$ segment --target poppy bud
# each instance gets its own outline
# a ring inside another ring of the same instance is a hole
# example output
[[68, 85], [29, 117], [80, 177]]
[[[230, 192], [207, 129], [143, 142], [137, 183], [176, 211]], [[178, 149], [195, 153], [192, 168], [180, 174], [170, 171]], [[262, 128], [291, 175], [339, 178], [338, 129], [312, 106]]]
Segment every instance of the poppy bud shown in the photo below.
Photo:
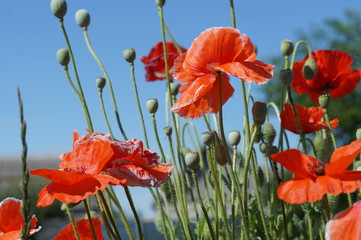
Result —
[[361, 139], [361, 128], [358, 128], [356, 132], [356, 139]]
[[96, 77], [96, 84], [99, 89], [103, 89], [106, 83], [106, 79], [102, 77], [98, 77], [97, 79]]
[[226, 148], [221, 144], [217, 144], [216, 147], [215, 152], [216, 156], [215, 157], [218, 164], [222, 166], [226, 165], [228, 163], [227, 158]]
[[132, 48], [128, 48], [124, 50], [123, 53], [123, 57], [127, 62], [132, 63], [133, 63], [136, 57], [136, 53], [134, 49]]
[[264, 124], [263, 129], [263, 136], [264, 140], [268, 145], [272, 145], [274, 140], [276, 136], [276, 131], [272, 124], [269, 122], [268, 122]]
[[172, 127], [170, 126], [166, 126], [164, 129], [164, 132], [169, 138], [172, 134]]
[[201, 137], [203, 142], [206, 146], [210, 146], [213, 142], [214, 134], [214, 132], [203, 132], [201, 135]]
[[67, 11], [67, 4], [65, 0], [51, 0], [50, 6], [51, 10], [55, 16], [59, 19], [63, 19]]
[[200, 162], [200, 158], [198, 152], [188, 152], [187, 154], [186, 152], [185, 160], [187, 167], [191, 170], [195, 170], [198, 166]]
[[155, 0], [155, 2], [159, 7], [163, 7], [166, 1], [167, 0]]
[[179, 84], [175, 83], [171, 82], [173, 83], [170, 83], [171, 93], [174, 97], [175, 96], [178, 94], [179, 90]]
[[293, 51], [293, 45], [292, 41], [291, 41], [287, 39], [286, 39], [281, 42], [280, 49], [282, 54], [287, 57], [291, 55]]
[[[262, 137], [262, 133], [260, 129], [261, 128], [257, 128], [257, 133], [256, 133], [254, 142], [257, 143], [259, 143], [261, 141]], [[251, 131], [251, 135], [252, 134], [256, 127], [255, 123], [253, 122], [252, 122], [250, 127]]]
[[266, 153], [266, 151], [268, 147], [268, 145], [266, 143], [262, 142], [259, 146], [260, 152], [262, 153]]
[[229, 131], [228, 140], [229, 138], [229, 142], [232, 146], [236, 146], [240, 143], [241, 137], [240, 132], [235, 130], [230, 132]]
[[260, 125], [264, 123], [265, 119], [265, 118], [267, 114], [268, 109], [267, 108], [267, 104], [262, 102], [255, 102], [253, 105], [252, 110], [253, 118], [255, 123]]
[[322, 160], [324, 160], [325, 157], [324, 152], [325, 146], [325, 142], [323, 136], [320, 134], [316, 134], [313, 140], [313, 144], [316, 152], [317, 157]]
[[157, 99], [153, 98], [152, 99], [148, 99], [146, 103], [146, 106], [149, 113], [153, 114], [157, 112], [158, 107], [158, 103]]
[[326, 94], [323, 94], [319, 95], [319, 104], [323, 109], [327, 109], [329, 106], [331, 101], [330, 96], [327, 92]]
[[58, 50], [56, 54], [57, 59], [60, 64], [65, 68], [67, 68], [68, 64], [70, 60], [70, 55], [68, 49], [64, 48], [62, 48]]
[[280, 80], [283, 85], [288, 86], [292, 83], [294, 77], [293, 72], [291, 69], [287, 68], [288, 69], [284, 69], [280, 71], [280, 75], [279, 76]]
[[304, 77], [308, 80], [312, 80], [315, 75], [316, 75], [317, 71], [317, 67], [315, 62], [313, 58], [311, 57], [309, 57], [306, 61], [302, 69], [302, 73]]
[[274, 154], [278, 153], [279, 151], [277, 147], [275, 146], [269, 146], [266, 151], [266, 155], [269, 157]]
[[77, 11], [75, 17], [77, 24], [81, 27], [86, 29], [89, 26], [90, 22], [90, 15], [88, 11], [84, 9], [81, 9]]

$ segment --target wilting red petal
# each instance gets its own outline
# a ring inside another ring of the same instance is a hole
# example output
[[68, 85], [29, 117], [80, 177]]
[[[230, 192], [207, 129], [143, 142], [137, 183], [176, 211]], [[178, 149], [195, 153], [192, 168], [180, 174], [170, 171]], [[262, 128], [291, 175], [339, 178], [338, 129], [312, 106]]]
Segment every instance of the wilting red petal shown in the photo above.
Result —
[[351, 144], [337, 148], [333, 153], [331, 157], [330, 162], [327, 166], [326, 164], [325, 170], [326, 174], [330, 175], [331, 174], [339, 174], [343, 172], [353, 161], [358, 155], [361, 151], [361, 139], [359, 140], [353, 141]]
[[[0, 234], [0, 240], [9, 240], [20, 239], [21, 230], [24, 226], [24, 222], [22, 218], [21, 209], [21, 200], [9, 197], [5, 199], [0, 203]], [[36, 216], [32, 216], [30, 226], [30, 236], [42, 228], [40, 227], [36, 228], [37, 220]]]
[[299, 150], [294, 149], [290, 149], [272, 155], [269, 157], [273, 160], [281, 164], [282, 165], [297, 176], [304, 178], [310, 177], [314, 177], [310, 171], [310, 167], [319, 165], [318, 160], [311, 156], [306, 155], [301, 153]]
[[330, 50], [319, 50], [312, 53], [312, 56], [316, 63], [317, 67], [317, 72], [315, 76], [312, 80], [306, 80], [302, 74], [302, 69], [306, 60], [308, 55], [301, 61], [295, 63], [293, 67], [294, 79], [291, 85], [294, 90], [299, 94], [307, 93], [313, 102], [318, 103], [318, 96], [325, 92], [329, 92], [330, 96], [337, 98], [342, 97], [347, 94], [352, 92], [358, 84], [361, 78], [361, 70], [350, 70], [352, 63], [352, 58], [346, 53], [342, 51]]
[[[183, 93], [177, 101], [172, 107], [171, 110], [177, 113], [181, 116], [185, 118], [198, 118], [204, 114], [213, 113], [217, 113], [219, 110], [219, 92], [218, 83], [215, 75], [209, 74], [201, 77], [188, 86], [187, 90]], [[231, 97], [234, 91], [233, 87], [229, 84], [229, 78], [223, 74], [222, 77], [222, 100], [223, 104]]]
[[[84, 219], [74, 223], [78, 232], [80, 240], [93, 240], [94, 238], [92, 234], [92, 232], [89, 221], [88, 219]], [[70, 240], [76, 240], [76, 238], [74, 234], [73, 228], [71, 224], [69, 224], [61, 230], [55, 237], [54, 240], [65, 240], [63, 239]], [[93, 218], [92, 217], [92, 222], [95, 230], [96, 236], [98, 240], [104, 240], [102, 233], [101, 225], [101, 221], [99, 219]]]
[[196, 79], [198, 76], [197, 75], [193, 75], [185, 70], [183, 65], [186, 57], [186, 53], [185, 53], [181, 55], [175, 60], [174, 67], [173, 77], [179, 81], [182, 82], [190, 82], [196, 80]]
[[100, 191], [105, 189], [108, 184], [119, 184], [120, 182], [119, 180], [109, 175], [105, 174], [99, 174], [97, 175], [89, 176], [79, 181], [73, 183], [69, 185], [53, 182], [45, 186], [40, 192], [38, 198], [37, 207], [45, 207], [51, 205], [55, 199], [56, 199], [64, 203], [76, 203], [87, 198], [89, 195], [93, 195]]
[[326, 240], [347, 240], [345, 239], [354, 240], [361, 239], [361, 228], [360, 224], [361, 220], [361, 201], [358, 201], [350, 207], [343, 211], [335, 215], [326, 225], [326, 230], [325, 234]]

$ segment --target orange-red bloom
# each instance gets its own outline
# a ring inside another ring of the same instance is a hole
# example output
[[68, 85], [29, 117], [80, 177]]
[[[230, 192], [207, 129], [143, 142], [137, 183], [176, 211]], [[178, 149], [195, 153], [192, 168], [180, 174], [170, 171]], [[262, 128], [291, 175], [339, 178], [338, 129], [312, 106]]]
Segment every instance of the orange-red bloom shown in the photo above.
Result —
[[283, 183], [278, 187], [277, 192], [279, 198], [291, 204], [299, 204], [305, 202], [313, 202], [322, 199], [323, 195], [327, 193], [338, 195], [341, 193], [351, 193], [361, 187], [361, 171], [351, 171], [346, 169], [361, 151], [361, 140], [356, 140], [349, 145], [340, 147], [334, 151], [328, 164], [320, 163], [316, 158], [303, 154], [299, 151], [294, 149], [283, 151], [273, 155], [271, 155], [271, 159], [281, 164], [291, 172], [296, 175], [293, 179]]
[[228, 27], [213, 27], [204, 31], [193, 41], [192, 45], [188, 51], [177, 58], [175, 62], [173, 77], [177, 80], [186, 83], [183, 88], [182, 94], [171, 110], [177, 113], [181, 116], [187, 118], [198, 118], [203, 115], [209, 113], [217, 113], [219, 110], [219, 85], [217, 81], [216, 72], [222, 72], [222, 105], [232, 96], [234, 89], [230, 84], [228, 74], [235, 76], [246, 82], [254, 82], [258, 84], [266, 83], [273, 75], [274, 66], [266, 64], [257, 60], [254, 46], [247, 35], [241, 33], [236, 29]]
[[[164, 59], [163, 46], [162, 42], [159, 42], [153, 47], [148, 55], [149, 56], [141, 56], [140, 59], [144, 64], [145, 65], [146, 77], [146, 81], [150, 81], [161, 80], [166, 78], [165, 65]], [[166, 46], [168, 59], [168, 67], [170, 70], [171, 73], [172, 71], [174, 61], [180, 54], [177, 50], [175, 46], [172, 42], [166, 42]], [[182, 52], [186, 52], [187, 51], [184, 47], [179, 46]]]
[[[308, 107], [310, 108], [299, 106], [295, 104], [295, 107], [300, 124], [303, 134], [311, 133], [322, 129], [328, 126], [326, 123], [322, 121], [322, 118], [324, 113], [322, 107]], [[281, 122], [282, 127], [294, 133], [299, 134], [299, 132], [294, 114], [292, 108], [291, 104], [285, 104], [284, 109], [280, 114]], [[334, 119], [330, 121], [332, 129], [339, 125], [339, 119]]]
[[[88, 219], [83, 219], [75, 223], [77, 231], [81, 240], [93, 240], [94, 238], [92, 234], [92, 232], [89, 221]], [[55, 237], [54, 240], [65, 240], [63, 239], [70, 240], [76, 240], [72, 225], [70, 224], [69, 224], [61, 230]], [[101, 223], [100, 219], [92, 218], [92, 222], [94, 226], [95, 233], [97, 237], [98, 240], [104, 240], [104, 238], [102, 234]]]
[[330, 50], [317, 50], [312, 53], [312, 56], [316, 63], [317, 67], [317, 73], [312, 80], [306, 80], [302, 74], [302, 69], [308, 57], [308, 55], [301, 61], [295, 63], [293, 67], [294, 79], [291, 85], [294, 90], [299, 94], [307, 93], [313, 102], [318, 103], [318, 96], [328, 91], [331, 97], [340, 98], [347, 94], [352, 92], [357, 86], [361, 78], [361, 69], [355, 70], [350, 70], [353, 60], [348, 54], [342, 51]]
[[[0, 203], [0, 240], [20, 240], [21, 231], [24, 227], [24, 223], [21, 212], [21, 200], [16, 199], [9, 197], [5, 199]], [[31, 235], [39, 231], [41, 228], [40, 226], [36, 228], [37, 220], [34, 214], [31, 219], [30, 230], [29, 234]]]
[[357, 240], [361, 239], [361, 228], [360, 224], [361, 220], [361, 201], [358, 201], [350, 207], [343, 211], [335, 215], [326, 225], [326, 232], [325, 234], [326, 240]]

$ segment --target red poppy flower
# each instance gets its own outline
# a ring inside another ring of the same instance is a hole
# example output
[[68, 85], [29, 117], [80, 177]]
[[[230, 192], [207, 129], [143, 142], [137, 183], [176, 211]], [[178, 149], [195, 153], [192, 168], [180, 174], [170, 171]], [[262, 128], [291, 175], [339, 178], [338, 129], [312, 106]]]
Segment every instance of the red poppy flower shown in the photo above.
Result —
[[295, 63], [293, 67], [294, 79], [291, 85], [295, 92], [299, 94], [307, 93], [313, 102], [318, 103], [318, 96], [326, 92], [328, 92], [333, 98], [340, 98], [347, 94], [352, 92], [357, 86], [361, 78], [361, 69], [355, 70], [350, 70], [353, 60], [348, 54], [342, 51], [330, 50], [317, 50], [312, 53], [312, 56], [316, 63], [317, 67], [317, 73], [312, 80], [306, 80], [302, 74], [302, 69], [308, 57], [308, 55], [301, 61]]
[[341, 193], [349, 193], [353, 192], [361, 187], [361, 171], [351, 171], [346, 169], [361, 151], [361, 140], [356, 140], [349, 145], [340, 147], [334, 151], [328, 164], [321, 164], [316, 158], [303, 154], [299, 151], [294, 149], [283, 151], [277, 154], [271, 155], [271, 159], [281, 164], [291, 172], [296, 175], [293, 179], [283, 183], [278, 187], [277, 192], [279, 198], [291, 204], [299, 204], [305, 202], [313, 202], [322, 199], [323, 195], [327, 193], [338, 195]]
[[222, 105], [232, 96], [234, 89], [230, 84], [228, 74], [235, 76], [246, 82], [254, 82], [258, 84], [266, 83], [272, 77], [274, 66], [266, 64], [257, 60], [254, 46], [247, 35], [240, 33], [237, 29], [226, 27], [213, 27], [202, 32], [193, 42], [189, 50], [176, 59], [174, 69], [174, 78], [182, 82], [187, 83], [184, 87], [184, 91], [172, 108], [172, 111], [177, 113], [181, 116], [187, 118], [198, 118], [203, 115], [209, 113], [217, 113], [219, 110], [219, 87], [216, 77], [216, 72], [223, 72], [222, 77]]
[[103, 170], [113, 176], [119, 179], [121, 185], [126, 186], [157, 187], [159, 186], [170, 177], [173, 164], [164, 164], [160, 163], [160, 158], [158, 154], [150, 150], [143, 147], [143, 142], [135, 138], [131, 141], [121, 141], [113, 140], [107, 135], [95, 133], [89, 138], [94, 139], [100, 139], [111, 143], [114, 154], [109, 160]]
[[[89, 220], [87, 219], [83, 219], [75, 223], [77, 231], [81, 240], [93, 240], [92, 229], [91, 231]], [[63, 239], [72, 240], [76, 240], [76, 238], [74, 234], [73, 228], [71, 224], [69, 224], [61, 230], [55, 237], [54, 240], [65, 240]], [[94, 226], [95, 232], [98, 240], [104, 240], [104, 238], [102, 234], [101, 223], [100, 219], [92, 218], [92, 222]]]
[[356, 240], [361, 239], [361, 230], [360, 226], [361, 216], [361, 201], [358, 201], [351, 206], [347, 209], [335, 215], [326, 225], [326, 232], [325, 234], [326, 240], [346, 240], [344, 239], [352, 240]]
[[37, 205], [39, 207], [45, 207], [51, 205], [54, 200], [56, 199], [64, 203], [76, 203], [87, 198], [89, 195], [93, 195], [100, 191], [105, 189], [108, 184], [120, 184], [119, 180], [105, 173], [101, 173], [101, 171], [105, 165], [114, 154], [111, 144], [109, 142], [93, 139], [81, 143], [77, 142], [78, 136], [77, 131], [74, 134], [74, 144], [73, 151], [62, 155], [60, 157], [62, 161], [59, 165], [60, 169], [39, 169], [30, 171], [31, 174], [44, 177], [52, 181], [41, 190], [38, 196], [39, 199]]
[[[146, 81], [152, 81], [166, 79], [165, 64], [164, 59], [163, 46], [162, 42], [159, 42], [153, 47], [148, 55], [149, 56], [141, 56], [140, 59], [145, 65], [146, 75]], [[166, 46], [168, 59], [168, 67], [172, 72], [174, 61], [180, 54], [173, 43], [171, 42], [166, 42]], [[179, 46], [183, 53], [187, 51], [184, 47]]]
[[[5, 199], [0, 203], [0, 240], [20, 240], [21, 231], [24, 227], [24, 223], [21, 212], [21, 205], [22, 201], [14, 198], [9, 197]], [[41, 227], [36, 228], [37, 219], [34, 214], [31, 219], [30, 230], [29, 234], [31, 235], [39, 231]]]
[[[308, 107], [310, 108], [299, 106], [295, 104], [295, 107], [299, 121], [301, 126], [302, 132], [304, 134], [315, 132], [327, 127], [326, 123], [321, 120], [324, 114], [322, 107]], [[282, 127], [294, 133], [299, 134], [295, 117], [292, 108], [291, 104], [284, 104], [284, 110], [280, 113], [281, 123]], [[330, 121], [332, 129], [336, 127], [340, 124], [338, 119], [334, 119]]]

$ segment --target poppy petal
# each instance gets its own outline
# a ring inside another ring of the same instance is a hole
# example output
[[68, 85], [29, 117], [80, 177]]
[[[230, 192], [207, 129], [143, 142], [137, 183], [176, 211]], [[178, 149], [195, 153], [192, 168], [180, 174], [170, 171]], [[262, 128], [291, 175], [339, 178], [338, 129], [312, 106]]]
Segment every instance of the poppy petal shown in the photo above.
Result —
[[272, 65], [268, 65], [260, 61], [256, 60], [252, 61], [254, 62], [236, 62], [226, 63], [222, 65], [212, 65], [213, 68], [220, 71], [230, 74], [237, 77], [246, 82], [254, 82], [258, 84], [263, 84], [267, 82], [272, 78], [273, 74], [274, 66]]
[[[199, 78], [191, 84], [172, 107], [171, 110], [176, 113], [185, 118], [199, 118], [199, 117], [209, 113], [217, 113], [219, 110], [219, 94], [218, 85], [216, 80], [216, 76], [212, 74], [207, 74]], [[222, 73], [222, 100], [223, 104], [231, 97], [235, 89], [230, 85], [228, 76]]]
[[361, 239], [361, 230], [360, 226], [361, 218], [361, 201], [358, 201], [350, 207], [345, 210], [338, 213], [332, 219], [328, 221], [326, 225], [325, 234], [326, 240], [332, 240], [357, 239]]
[[174, 78], [181, 82], [189, 82], [193, 81], [198, 77], [191, 74], [186, 71], [185, 70], [183, 66], [185, 58], [187, 53], [185, 53], [181, 55], [175, 60], [174, 66], [174, 70], [173, 77]]
[[349, 93], [352, 93], [357, 86], [361, 78], [361, 69], [358, 70], [350, 71], [339, 75], [331, 84], [329, 92], [330, 96], [336, 98], [340, 98]]
[[299, 150], [294, 149], [290, 149], [272, 155], [269, 157], [273, 160], [279, 163], [289, 170], [291, 172], [295, 174], [296, 176], [306, 178], [310, 177], [314, 177], [314, 176], [310, 171], [309, 169], [315, 166], [319, 165], [318, 160], [311, 156], [306, 155], [301, 153]]
[[[75, 225], [79, 235], [80, 240], [93, 240], [92, 230], [91, 229], [90, 224], [88, 219], [82, 219], [82, 220], [75, 222]], [[71, 224], [69, 224], [61, 230], [55, 237], [54, 240], [61, 240], [65, 239], [70, 240], [76, 240], [76, 238], [74, 234], [73, 228]], [[99, 219], [93, 218], [92, 217], [92, 221], [97, 239], [100, 240], [104, 240], [104, 238], [102, 234], [101, 222]]]
[[341, 173], [348, 167], [361, 151], [361, 139], [359, 140], [353, 141], [351, 144], [337, 148], [333, 153], [331, 157], [330, 161], [328, 165], [326, 165], [325, 170], [326, 174], [330, 175], [331, 174], [337, 174]]

